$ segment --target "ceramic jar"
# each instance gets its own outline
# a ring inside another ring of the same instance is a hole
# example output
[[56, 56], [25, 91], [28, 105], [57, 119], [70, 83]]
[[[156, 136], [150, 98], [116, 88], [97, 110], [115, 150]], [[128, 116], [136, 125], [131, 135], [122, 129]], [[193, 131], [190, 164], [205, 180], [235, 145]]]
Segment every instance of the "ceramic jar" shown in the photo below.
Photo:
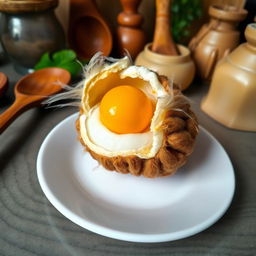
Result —
[[214, 73], [208, 94], [202, 102], [201, 109], [214, 119], [226, 126], [235, 129], [251, 131], [256, 131], [256, 87], [255, 83], [256, 79], [256, 23], [248, 25], [245, 32], [245, 36], [247, 40], [247, 43], [242, 44], [229, 55], [220, 61]]
[[180, 45], [177, 45], [178, 49], [179, 49], [180, 55], [176, 56], [172, 56], [164, 55], [151, 51], [151, 47], [152, 43], [150, 43], [145, 46], [144, 50], [137, 56], [135, 63], [137, 65], [145, 66], [151, 69], [161, 75], [165, 75], [166, 76], [180, 86], [181, 89], [184, 90], [190, 85], [194, 77], [195, 73], [195, 67], [194, 63], [191, 58], [190, 54], [190, 50], [184, 46]]
[[220, 59], [226, 56], [239, 44], [239, 40], [240, 32], [236, 28], [237, 24], [245, 18], [248, 12], [244, 9], [240, 9], [238, 10], [231, 6], [210, 6], [209, 10], [209, 14], [211, 18], [209, 23], [204, 25], [199, 31], [197, 35], [193, 38], [189, 44], [189, 47], [196, 65], [198, 75], [203, 79], [211, 79], [212, 74], [216, 64]]
[[[1, 13], [0, 32], [0, 39], [3, 47], [13, 64], [17, 72], [24, 74], [32, 70], [35, 65], [39, 60], [42, 55], [46, 52], [52, 52], [61, 49], [65, 47], [65, 37], [64, 32], [54, 13], [54, 8], [58, 2], [49, 0], [44, 2], [40, 1], [35, 2], [32, 9], [30, 4], [34, 1], [13, 1], [17, 4], [5, 7], [3, 3], [0, 6]], [[17, 9], [11, 9], [14, 5]], [[42, 5], [36, 6], [37, 3]], [[23, 4], [22, 8], [20, 5]]]

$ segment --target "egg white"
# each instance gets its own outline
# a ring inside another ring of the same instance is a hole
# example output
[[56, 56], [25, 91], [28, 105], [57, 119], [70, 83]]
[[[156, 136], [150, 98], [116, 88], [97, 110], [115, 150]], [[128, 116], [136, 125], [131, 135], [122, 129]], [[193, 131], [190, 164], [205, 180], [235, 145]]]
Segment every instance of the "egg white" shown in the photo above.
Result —
[[[151, 132], [138, 133], [126, 134], [118, 134], [111, 131], [103, 125], [100, 119], [99, 106], [100, 105], [96, 105], [96, 106], [92, 108], [89, 116], [86, 123], [86, 119], [85, 115], [81, 115], [80, 119], [81, 127], [85, 127], [85, 123], [87, 127], [87, 134], [91, 141], [91, 142], [107, 151], [116, 152], [122, 152], [134, 150], [140, 150], [145, 147], [152, 145], [152, 139], [153, 137]], [[84, 132], [82, 128], [82, 136]]]

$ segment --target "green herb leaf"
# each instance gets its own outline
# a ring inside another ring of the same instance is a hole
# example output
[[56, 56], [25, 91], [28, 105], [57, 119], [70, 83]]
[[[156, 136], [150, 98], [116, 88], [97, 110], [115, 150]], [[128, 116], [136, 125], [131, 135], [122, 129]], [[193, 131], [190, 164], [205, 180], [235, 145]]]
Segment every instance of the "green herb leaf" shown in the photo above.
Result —
[[174, 39], [176, 42], [180, 42], [189, 36], [190, 29], [189, 28], [194, 20], [202, 16], [202, 0], [173, 0], [171, 7], [172, 16], [172, 32]]
[[76, 53], [72, 50], [63, 50], [56, 52], [51, 55], [48, 53], [43, 54], [41, 58], [34, 68], [36, 70], [48, 67], [59, 67], [65, 69], [70, 72], [73, 78], [74, 77], [81, 71], [82, 67], [79, 63], [77, 59]]
[[49, 53], [44, 53], [46, 54], [43, 54], [39, 61], [34, 68], [36, 70], [41, 69], [47, 67], [52, 67], [54, 63], [52, 61], [50, 58]]
[[81, 66], [75, 59], [75, 61], [67, 63], [61, 64], [60, 63], [59, 67], [65, 69], [69, 71], [73, 77], [81, 71]]
[[70, 50], [62, 50], [57, 52], [52, 55], [52, 58], [55, 63], [63, 64], [67, 63], [72, 62], [75, 60], [76, 60], [76, 55], [74, 51]]

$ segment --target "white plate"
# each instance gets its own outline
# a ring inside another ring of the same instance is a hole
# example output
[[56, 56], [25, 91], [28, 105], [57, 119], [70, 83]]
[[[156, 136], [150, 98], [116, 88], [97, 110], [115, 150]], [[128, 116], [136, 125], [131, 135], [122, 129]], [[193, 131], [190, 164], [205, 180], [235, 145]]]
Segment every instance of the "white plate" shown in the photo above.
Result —
[[227, 154], [217, 140], [205, 130], [201, 128], [194, 151], [186, 165], [173, 176], [169, 177], [151, 179], [107, 171], [102, 167], [85, 152], [77, 139], [77, 135], [74, 123], [78, 114], [74, 114], [57, 125], [49, 134], [43, 143], [38, 154], [37, 165], [38, 178], [43, 191], [48, 199], [62, 214], [75, 223], [91, 231], [105, 236], [122, 240], [138, 242], [159, 242], [175, 240], [187, 237], [197, 233], [207, 228], [214, 223], [225, 213], [231, 202], [234, 193], [235, 183], [233, 168]]

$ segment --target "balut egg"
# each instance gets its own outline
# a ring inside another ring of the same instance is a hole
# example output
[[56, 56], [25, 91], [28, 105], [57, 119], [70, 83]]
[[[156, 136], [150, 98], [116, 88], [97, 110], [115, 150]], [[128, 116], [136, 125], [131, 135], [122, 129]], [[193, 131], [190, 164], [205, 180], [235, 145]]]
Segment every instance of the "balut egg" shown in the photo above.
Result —
[[165, 77], [161, 76], [145, 67], [132, 65], [130, 60], [127, 56], [119, 60], [115, 60], [98, 56], [91, 61], [81, 88], [80, 114], [76, 122], [76, 126], [80, 140], [92, 157], [109, 170], [114, 170], [121, 173], [129, 173], [135, 175], [143, 175], [147, 177], [156, 177], [174, 174], [178, 168], [185, 164], [188, 156], [192, 153], [196, 136], [198, 131], [198, 124], [187, 100], [175, 85]]

